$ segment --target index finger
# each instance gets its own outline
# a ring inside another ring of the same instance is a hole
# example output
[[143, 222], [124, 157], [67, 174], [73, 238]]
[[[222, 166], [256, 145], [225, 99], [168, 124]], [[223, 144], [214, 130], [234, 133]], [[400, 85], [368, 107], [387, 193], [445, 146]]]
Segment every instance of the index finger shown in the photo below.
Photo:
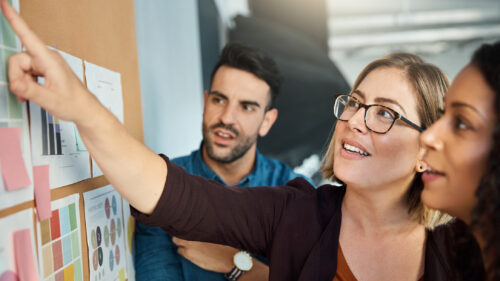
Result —
[[8, 2], [7, 0], [1, 0], [0, 6], [5, 17], [14, 31], [19, 37], [29, 53], [33, 55], [37, 55], [44, 54], [47, 50], [43, 41], [39, 39], [37, 35], [33, 32], [25, 22]]

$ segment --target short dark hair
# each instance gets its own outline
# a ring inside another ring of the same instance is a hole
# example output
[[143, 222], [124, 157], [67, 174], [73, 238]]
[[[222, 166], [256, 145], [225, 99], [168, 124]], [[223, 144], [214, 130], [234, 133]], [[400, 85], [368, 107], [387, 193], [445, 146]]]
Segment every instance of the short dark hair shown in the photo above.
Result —
[[236, 43], [228, 43], [223, 49], [218, 62], [212, 72], [210, 82], [210, 87], [212, 83], [216, 72], [222, 66], [227, 66], [246, 71], [265, 81], [269, 85], [270, 89], [271, 99], [270, 104], [265, 108], [270, 109], [274, 107], [276, 98], [279, 92], [283, 79], [283, 78], [275, 61], [268, 55], [261, 50], [249, 47]]
[[482, 45], [474, 54], [472, 58], [471, 64], [478, 68], [488, 85], [494, 93], [494, 108], [497, 115], [497, 118], [493, 134], [493, 146], [490, 153], [487, 169], [476, 192], [477, 204], [472, 213], [472, 217], [471, 224], [480, 234], [485, 241], [486, 246], [485, 255], [487, 263], [487, 280], [500, 280], [500, 231], [499, 227], [500, 221], [500, 149], [500, 51], [500, 40], [495, 43]]

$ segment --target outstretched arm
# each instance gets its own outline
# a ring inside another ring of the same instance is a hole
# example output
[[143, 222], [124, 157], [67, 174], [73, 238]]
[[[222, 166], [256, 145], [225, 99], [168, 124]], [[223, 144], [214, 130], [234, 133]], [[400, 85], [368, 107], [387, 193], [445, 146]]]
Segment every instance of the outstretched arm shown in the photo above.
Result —
[[[73, 73], [62, 57], [56, 52], [48, 49], [44, 44], [9, 4], [6, 0], [1, 0], [1, 8], [6, 18], [25, 46], [26, 51], [10, 57], [8, 74], [12, 91], [21, 102], [29, 100], [38, 104], [54, 116], [64, 120], [75, 122], [85, 145], [96, 161], [106, 177], [114, 187], [133, 207], [144, 213], [151, 213], [155, 207], [163, 190], [167, 172], [166, 163], [157, 155], [131, 136], [116, 118], [106, 109], [99, 102], [84, 86]], [[45, 78], [45, 85], [39, 85], [33, 77], [40, 76]]]

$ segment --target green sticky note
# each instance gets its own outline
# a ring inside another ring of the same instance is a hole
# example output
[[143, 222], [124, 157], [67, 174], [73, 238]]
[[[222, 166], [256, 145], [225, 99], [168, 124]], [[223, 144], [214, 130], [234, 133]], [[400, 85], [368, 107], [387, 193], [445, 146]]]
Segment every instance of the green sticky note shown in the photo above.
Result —
[[10, 56], [16, 54], [17, 52], [3, 48], [2, 51], [2, 57], [3, 63], [4, 65], [2, 66], [4, 71], [6, 80], [7, 80], [8, 66], [8, 60]]
[[75, 230], [77, 227], [77, 220], [76, 216], [75, 203], [71, 203], [73, 204], [69, 205], [69, 215], [70, 219], [71, 231]]
[[75, 281], [83, 281], [82, 270], [82, 263], [80, 259], [78, 259], [75, 263], [74, 280]]
[[22, 119], [22, 106], [17, 100], [17, 98], [9, 91], [8, 97], [9, 103], [9, 110], [8, 108], [9, 114], [9, 118], [16, 119]]
[[14, 32], [11, 28], [9, 24], [3, 15], [1, 17], [1, 28], [3, 43], [3, 45], [9, 47], [14, 48], [18, 47], [16, 45], [16, 36]]
[[74, 259], [77, 258], [80, 254], [80, 250], [78, 238], [78, 231], [77, 233], [76, 231], [71, 234], [72, 254], [73, 254], [72, 258]]

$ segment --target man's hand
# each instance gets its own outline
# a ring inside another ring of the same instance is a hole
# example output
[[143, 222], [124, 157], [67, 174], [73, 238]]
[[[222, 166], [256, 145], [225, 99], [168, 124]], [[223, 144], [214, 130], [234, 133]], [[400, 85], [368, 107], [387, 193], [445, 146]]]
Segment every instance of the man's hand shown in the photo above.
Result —
[[[178, 247], [178, 253], [196, 265], [206, 270], [225, 274], [231, 271], [234, 266], [233, 259], [234, 255], [240, 250], [227, 246], [203, 242], [191, 241], [184, 240], [173, 236], [172, 240]], [[269, 274], [269, 267], [265, 264], [256, 259], [253, 259], [253, 265], [251, 270], [243, 274], [238, 280], [245, 281], [267, 281]]]
[[[20, 101], [31, 100], [45, 109], [51, 114], [61, 119], [71, 121], [78, 123], [89, 119], [89, 115], [90, 106], [98, 104], [96, 99], [88, 92], [64, 60], [56, 51], [50, 50], [44, 44], [10, 5], [7, 0], [1, 0], [1, 7], [2, 11], [12, 28], [19, 37], [27, 51], [12, 55], [9, 59], [9, 67], [8, 74], [10, 82], [10, 88]], [[34, 78], [38, 76], [46, 78], [43, 86], [38, 84]]]
[[176, 237], [173, 237], [172, 241], [178, 246], [178, 253], [196, 265], [206, 270], [222, 273], [227, 273], [234, 267], [233, 256], [240, 250], [227, 246], [203, 242], [191, 241], [184, 240]]

